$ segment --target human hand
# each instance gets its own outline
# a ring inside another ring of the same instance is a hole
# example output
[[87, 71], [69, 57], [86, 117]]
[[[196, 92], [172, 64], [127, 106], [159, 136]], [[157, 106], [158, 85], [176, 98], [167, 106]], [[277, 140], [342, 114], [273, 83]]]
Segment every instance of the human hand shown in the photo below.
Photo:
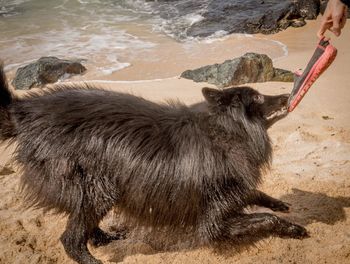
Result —
[[328, 30], [332, 32], [335, 36], [340, 36], [341, 32], [345, 25], [347, 17], [347, 6], [344, 4], [339, 0], [329, 0], [325, 11], [323, 15], [321, 23], [320, 28], [317, 34], [319, 38], [323, 38], [326, 31]]

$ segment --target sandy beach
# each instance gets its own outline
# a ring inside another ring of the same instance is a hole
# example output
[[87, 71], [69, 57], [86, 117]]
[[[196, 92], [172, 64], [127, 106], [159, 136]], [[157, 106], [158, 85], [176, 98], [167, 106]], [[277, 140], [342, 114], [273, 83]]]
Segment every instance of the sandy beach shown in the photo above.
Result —
[[[91, 248], [93, 255], [106, 263], [170, 263], [174, 264], [191, 263], [211, 264], [228, 263], [350, 263], [350, 84], [349, 80], [350, 66], [350, 20], [348, 22], [341, 38], [333, 38], [332, 42], [338, 49], [338, 57], [332, 66], [320, 78], [294, 112], [273, 126], [270, 130], [274, 151], [272, 169], [265, 174], [261, 189], [271, 195], [291, 204], [291, 212], [279, 216], [305, 226], [310, 234], [310, 238], [303, 240], [272, 238], [266, 239], [247, 249], [237, 252], [233, 249], [229, 254], [218, 254], [207, 248], [188, 249], [184, 240], [173, 245], [164, 241], [164, 234], [153, 235], [147, 230], [131, 230], [126, 240], [113, 242], [107, 246], [98, 248]], [[0, 264], [74, 263], [66, 255], [59, 239], [65, 227], [66, 218], [41, 211], [24, 209], [20, 192], [18, 168], [10, 159], [14, 146], [7, 148], [2, 144], [0, 151]], [[156, 101], [163, 101], [167, 99], [178, 99], [189, 105], [202, 100], [201, 88], [209, 85], [172, 77], [177, 76], [190, 66], [198, 66], [186, 62], [186, 55], [172, 62], [169, 55], [169, 61], [158, 62], [157, 67], [162, 70], [169, 68], [169, 76], [159, 76], [160, 80], [150, 81], [120, 82], [95, 82], [99, 87], [128, 92]], [[288, 29], [278, 34], [258, 37], [281, 42], [287, 46], [289, 55], [273, 54], [279, 58], [274, 61], [276, 67], [293, 70], [304, 67], [311, 56], [317, 42], [316, 33], [319, 21], [309, 21], [305, 27]], [[227, 51], [236, 49], [229, 38], [219, 43], [225, 52], [217, 56], [210, 52], [206, 55], [204, 47], [196, 56], [202, 56], [200, 63], [204, 65], [229, 59]], [[250, 85], [265, 94], [277, 94], [291, 92], [292, 83], [269, 82]], [[113, 78], [120, 80], [132, 80], [133, 73], [149, 66], [141, 63], [116, 73]], [[105, 230], [112, 231], [118, 228], [121, 221], [112, 214], [107, 216], [102, 225]], [[253, 210], [268, 211], [262, 207]], [[172, 47], [168, 42], [167, 46], [170, 51]]]

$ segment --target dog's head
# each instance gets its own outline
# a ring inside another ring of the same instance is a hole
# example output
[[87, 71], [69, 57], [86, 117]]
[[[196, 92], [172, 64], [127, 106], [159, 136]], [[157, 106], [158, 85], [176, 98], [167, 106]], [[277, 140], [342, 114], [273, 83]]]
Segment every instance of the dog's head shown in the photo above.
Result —
[[233, 88], [228, 88], [223, 90], [219, 90], [210, 88], [203, 88], [202, 92], [212, 111], [226, 112], [227, 114], [231, 114], [235, 118], [239, 118], [243, 116], [250, 119], [261, 122], [267, 129], [276, 122], [286, 116], [288, 112], [287, 109], [289, 94], [285, 94], [274, 96], [270, 96], [261, 94], [252, 88], [248, 87], [235, 87]]

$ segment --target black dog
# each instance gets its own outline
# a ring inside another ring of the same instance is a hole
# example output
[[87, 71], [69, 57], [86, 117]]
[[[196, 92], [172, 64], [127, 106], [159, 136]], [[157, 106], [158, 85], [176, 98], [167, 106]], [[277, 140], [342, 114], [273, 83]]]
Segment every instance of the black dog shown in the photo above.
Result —
[[288, 222], [274, 215], [266, 213], [245, 214], [242, 209], [252, 204], [268, 207], [276, 211], [288, 211], [288, 206], [256, 189], [261, 180], [261, 170], [269, 166], [272, 149], [266, 129], [286, 114], [287, 95], [265, 96], [248, 87], [231, 88], [224, 90], [202, 88], [208, 110], [199, 110], [198, 106], [189, 107], [177, 102], [157, 104], [135, 96], [83, 86], [60, 87], [38, 93], [30, 93], [24, 98], [18, 98], [11, 94], [6, 83], [5, 75], [1, 69], [0, 86], [0, 139], [17, 142], [15, 158], [23, 167], [22, 183], [29, 202], [37, 207], [54, 210], [59, 213], [66, 213], [69, 217], [67, 227], [61, 238], [67, 254], [78, 263], [101, 263], [90, 254], [87, 248], [88, 239], [95, 245], [105, 244], [114, 239], [121, 239], [121, 234], [112, 236], [99, 229], [99, 222], [113, 206], [117, 206], [125, 215], [142, 225], [175, 229], [184, 227], [193, 229], [204, 243], [212, 245], [245, 241], [252, 241], [272, 235], [281, 237], [302, 238], [308, 235], [303, 227]]

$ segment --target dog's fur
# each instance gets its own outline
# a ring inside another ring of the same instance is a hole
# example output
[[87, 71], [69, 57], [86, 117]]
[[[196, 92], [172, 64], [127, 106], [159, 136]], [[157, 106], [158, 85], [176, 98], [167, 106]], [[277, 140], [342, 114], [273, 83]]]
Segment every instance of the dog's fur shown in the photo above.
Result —
[[207, 110], [199, 110], [198, 105], [189, 107], [177, 102], [157, 104], [132, 95], [97, 89], [89, 86], [62, 86], [37, 93], [32, 92], [23, 98], [18, 98], [10, 93], [3, 70], [0, 74], [0, 139], [17, 142], [15, 158], [23, 168], [22, 183], [29, 202], [36, 207], [54, 210], [59, 213], [66, 213], [69, 217], [66, 230], [60, 238], [68, 255], [79, 263], [100, 263], [87, 250], [88, 239], [98, 246], [120, 238], [121, 234], [112, 236], [98, 228], [99, 222], [113, 206], [141, 225], [173, 229], [189, 228], [195, 231], [204, 243], [210, 244], [231, 243], [242, 241], [253, 241], [271, 235], [283, 237], [302, 238], [308, 235], [303, 227], [290, 223], [274, 215], [265, 213], [244, 214], [243, 208], [254, 203], [278, 211], [287, 211], [289, 206], [255, 189], [261, 181], [261, 170], [269, 166], [271, 158], [271, 145], [266, 129], [283, 116], [275, 114], [286, 106], [288, 96], [265, 96], [248, 87], [231, 88], [225, 90], [203, 89]]

